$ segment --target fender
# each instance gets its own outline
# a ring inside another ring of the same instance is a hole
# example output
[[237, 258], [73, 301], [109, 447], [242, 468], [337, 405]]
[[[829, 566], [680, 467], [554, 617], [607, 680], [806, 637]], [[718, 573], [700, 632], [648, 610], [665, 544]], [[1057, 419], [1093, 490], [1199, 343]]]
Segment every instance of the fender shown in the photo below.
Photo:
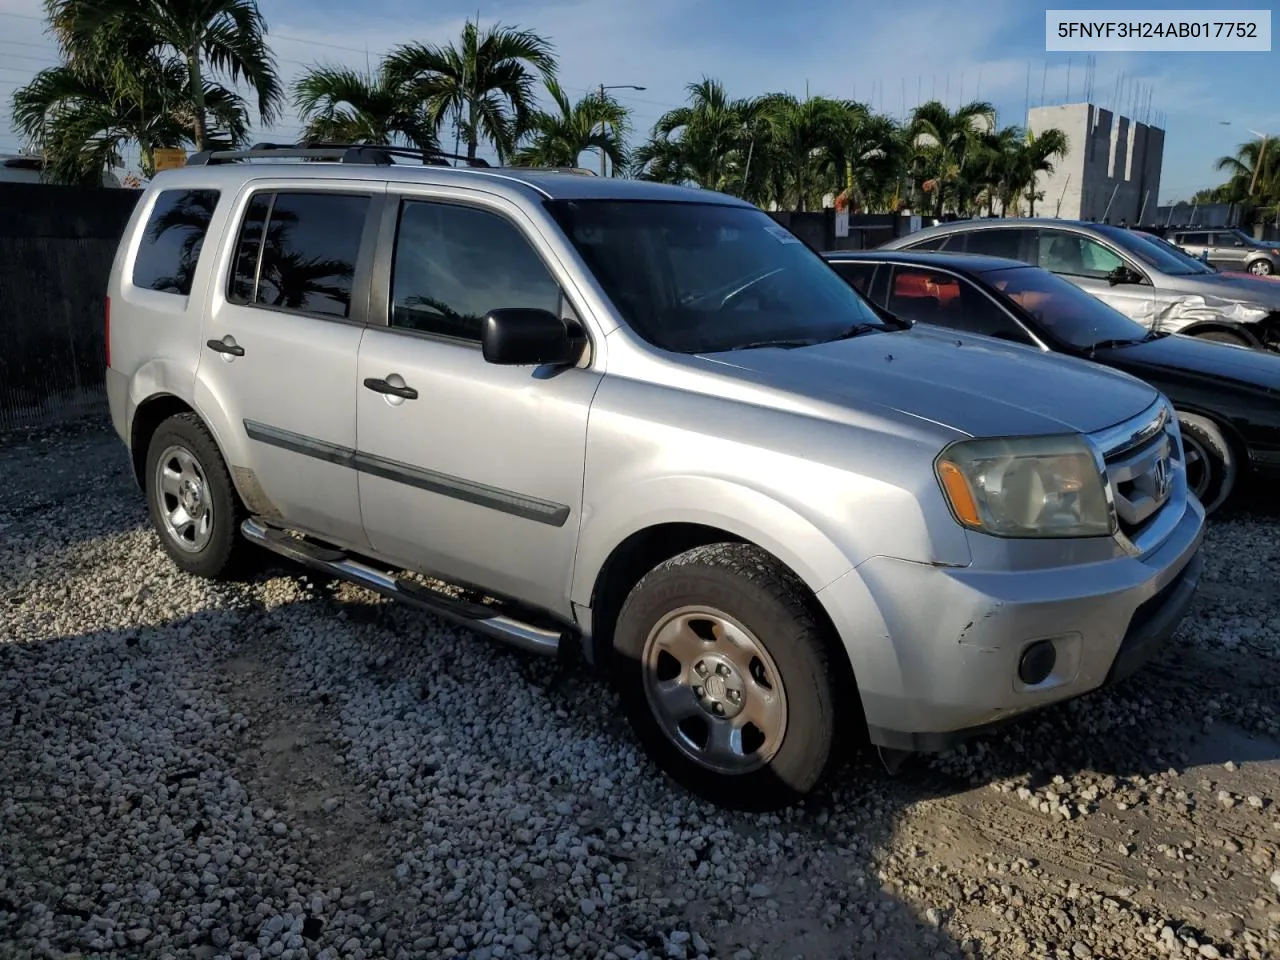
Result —
[[615, 548], [635, 532], [666, 523], [691, 523], [715, 527], [762, 547], [795, 572], [815, 594], [851, 569], [855, 563], [815, 525], [793, 509], [755, 489], [727, 480], [686, 475], [651, 479], [612, 491], [603, 502], [584, 504], [570, 599], [580, 606], [589, 607], [598, 575]]

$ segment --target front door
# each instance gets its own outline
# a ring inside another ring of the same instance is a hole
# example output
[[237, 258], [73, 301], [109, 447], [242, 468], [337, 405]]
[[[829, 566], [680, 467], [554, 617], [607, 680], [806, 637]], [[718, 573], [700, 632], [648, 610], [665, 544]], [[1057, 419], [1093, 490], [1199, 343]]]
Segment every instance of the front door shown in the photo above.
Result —
[[1211, 242], [1209, 258], [1213, 265], [1224, 271], [1244, 271], [1249, 249], [1241, 237], [1233, 231], [1216, 231], [1211, 234]]
[[373, 317], [359, 351], [356, 401], [360, 500], [366, 534], [376, 553], [390, 560], [566, 615], [580, 518], [588, 411], [601, 376], [587, 360], [571, 369], [496, 366], [485, 361], [480, 346], [481, 320], [490, 309], [516, 307], [571, 311], [560, 284], [514, 206], [491, 200], [476, 203], [405, 197], [386, 215], [395, 220], [390, 270], [374, 282], [386, 284], [386, 317]]
[[357, 548], [364, 544], [356, 475], [352, 467], [356, 435], [355, 391], [358, 347], [363, 333], [363, 311], [352, 290], [366, 289], [376, 229], [372, 210], [374, 193], [385, 187], [349, 182], [335, 188], [257, 185], [240, 198], [233, 219], [236, 248], [231, 264], [214, 295], [201, 337], [202, 353], [197, 372], [197, 402], [245, 454], [232, 466], [238, 483], [271, 520]]
[[[1148, 327], [1152, 327], [1159, 311], [1154, 286], [1138, 266], [1112, 249], [1084, 234], [1058, 229], [1040, 229], [1038, 241], [1038, 265], [1072, 282], [1128, 317]], [[1109, 278], [1116, 269], [1123, 266], [1142, 279], [1142, 283], [1113, 283]]]

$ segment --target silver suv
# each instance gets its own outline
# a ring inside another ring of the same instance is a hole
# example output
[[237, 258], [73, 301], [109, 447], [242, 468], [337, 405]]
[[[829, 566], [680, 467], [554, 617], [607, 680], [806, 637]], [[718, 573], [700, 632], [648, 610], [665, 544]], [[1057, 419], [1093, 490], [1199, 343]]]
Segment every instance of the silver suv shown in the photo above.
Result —
[[1280, 350], [1280, 284], [1273, 280], [1222, 273], [1142, 233], [1117, 226], [1047, 218], [1002, 218], [989, 220], [957, 221], [922, 230], [884, 243], [883, 249], [981, 253], [1023, 261], [1061, 275], [1151, 330], [1197, 336], [1249, 347]]
[[1256, 240], [1237, 228], [1175, 230], [1168, 238], [1171, 242], [1193, 256], [1203, 259], [1222, 271], [1235, 272], [1247, 271], [1257, 276], [1269, 276], [1280, 271], [1280, 243], [1267, 243]]
[[813, 789], [845, 739], [864, 729], [883, 751], [936, 750], [964, 733], [1096, 688], [1133, 670], [1180, 621], [1199, 581], [1203, 507], [1187, 490], [1180, 433], [1165, 398], [1143, 382], [1084, 362], [945, 331], [915, 330], [870, 306], [817, 255], [754, 206], [713, 192], [555, 171], [392, 164], [387, 150], [296, 150], [303, 163], [255, 163], [282, 150], [208, 155], [154, 178], [122, 239], [109, 285], [107, 381], [115, 427], [127, 445], [162, 545], [183, 571], [224, 576], [252, 543], [537, 652], [584, 657], [612, 677], [637, 736], [662, 769], [692, 790], [724, 804], [776, 808]]

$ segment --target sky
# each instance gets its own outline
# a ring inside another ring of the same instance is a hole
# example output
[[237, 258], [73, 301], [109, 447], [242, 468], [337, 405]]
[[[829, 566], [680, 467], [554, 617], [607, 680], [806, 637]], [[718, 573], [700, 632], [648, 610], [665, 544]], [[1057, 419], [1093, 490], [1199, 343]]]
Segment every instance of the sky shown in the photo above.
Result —
[[[1083, 100], [1086, 54], [1045, 53], [1045, 6], [1018, 0], [804, 0], [803, 4], [748, 0], [439, 0], [259, 0], [282, 77], [288, 81], [313, 64], [376, 65], [379, 55], [406, 39], [441, 44], [458, 37], [467, 18], [529, 28], [555, 43], [562, 85], [575, 98], [603, 84], [633, 84], [646, 89], [610, 91], [630, 109], [636, 137], [645, 136], [662, 113], [685, 102], [688, 84], [707, 76], [723, 81], [732, 97], [776, 91], [857, 99], [899, 119], [924, 100], [939, 98], [952, 107], [979, 98], [993, 102], [1001, 125], [1025, 123], [1025, 107]], [[1274, 53], [1106, 53], [1092, 55], [1092, 102], [1131, 116], [1147, 92], [1167, 131], [1159, 203], [1182, 199], [1224, 180], [1213, 164], [1257, 131], [1280, 136], [1280, 58]], [[0, 99], [7, 105], [14, 89], [57, 60], [57, 45], [45, 34], [41, 0], [0, 0]], [[260, 132], [261, 139], [293, 139], [301, 127], [292, 111], [273, 130]], [[0, 120], [0, 152], [16, 152], [19, 142], [5, 120]], [[1195, 8], [1166, 0], [1160, 9]], [[1268, 9], [1247, 0], [1232, 7]], [[1078, 6], [1096, 9], [1106, 5], [1097, 1]]]

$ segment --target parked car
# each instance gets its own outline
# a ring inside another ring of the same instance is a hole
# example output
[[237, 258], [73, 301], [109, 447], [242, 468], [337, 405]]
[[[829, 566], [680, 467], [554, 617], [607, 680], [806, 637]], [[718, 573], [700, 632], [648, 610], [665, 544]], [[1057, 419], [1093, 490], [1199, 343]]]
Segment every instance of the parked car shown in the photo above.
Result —
[[1169, 398], [1177, 412], [1187, 459], [1188, 485], [1210, 514], [1227, 501], [1240, 477], [1249, 471], [1280, 480], [1280, 356], [1190, 337], [1149, 330], [1058, 276], [1020, 261], [973, 254], [873, 250], [832, 252], [825, 255], [834, 268], [874, 303], [899, 318], [1025, 345], [1039, 351], [1063, 353], [1090, 360], [1143, 378]]
[[563, 172], [396, 164], [388, 148], [335, 147], [198, 154], [186, 168], [159, 173], [145, 191], [120, 244], [108, 288], [108, 390], [115, 429], [126, 443], [161, 545], [184, 572], [224, 576], [251, 543], [537, 652], [582, 656], [611, 676], [639, 742], [673, 779], [715, 801], [765, 808], [809, 792], [860, 726], [883, 751], [934, 750], [987, 725], [1093, 690], [1130, 673], [1177, 627], [1198, 584], [1204, 508], [1188, 490], [1179, 425], [1166, 398], [1144, 381], [1082, 361], [904, 325], [871, 306], [796, 237], [751, 204], [710, 191]]
[[1262, 242], [1235, 228], [1179, 230], [1169, 234], [1169, 240], [1192, 256], [1202, 257], [1220, 270], [1235, 272], [1243, 271], [1259, 276], [1268, 276], [1280, 272], [1280, 244]]
[[1021, 260], [1061, 275], [1149, 329], [1179, 333], [1263, 349], [1280, 350], [1280, 285], [1261, 278], [1228, 276], [1221, 273], [1199, 271], [1144, 234], [1121, 227], [1095, 223], [1041, 218], [1010, 218], [992, 221], [960, 221], [921, 230], [882, 244], [885, 250], [930, 250], [977, 253]]

